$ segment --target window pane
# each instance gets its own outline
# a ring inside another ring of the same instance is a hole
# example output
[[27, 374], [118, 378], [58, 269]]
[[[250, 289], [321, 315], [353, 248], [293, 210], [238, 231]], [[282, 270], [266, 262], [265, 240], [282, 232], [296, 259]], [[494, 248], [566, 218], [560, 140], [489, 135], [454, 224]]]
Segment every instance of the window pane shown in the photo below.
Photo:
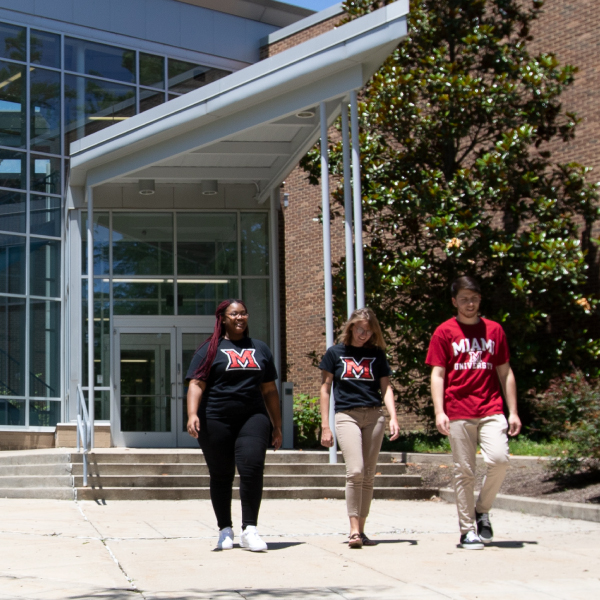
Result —
[[95, 391], [95, 420], [110, 420], [110, 390], [103, 390], [101, 391]]
[[55, 401], [45, 400], [39, 401], [31, 401], [29, 414], [30, 426], [53, 427], [60, 422], [61, 412], [61, 401]]
[[26, 229], [26, 197], [23, 193], [0, 190], [0, 229], [5, 231], [20, 232], [25, 233]]
[[26, 262], [25, 253], [26, 238], [17, 236], [0, 235], [0, 293], [25, 294], [25, 266]]
[[0, 398], [0, 425], [25, 426], [25, 417], [26, 405], [25, 400], [19, 400]]
[[237, 216], [233, 214], [217, 214], [213, 213], [193, 214], [182, 214], [178, 215], [177, 228], [178, 275], [237, 275]]
[[[93, 231], [94, 243], [94, 275], [103, 275], [109, 273], [109, 213], [104, 213], [94, 212], [94, 227]], [[82, 213], [81, 225], [82, 251], [82, 273], [87, 274], [87, 210]]]
[[18, 152], [0, 149], [0, 186], [5, 187], [21, 189], [26, 189], [26, 154], [22, 152]]
[[61, 112], [60, 89], [60, 73], [37, 68], [30, 72], [30, 108], [31, 130], [31, 149], [51, 154], [60, 154], [60, 126]]
[[0, 23], [0, 57], [9, 58], [13, 60], [26, 61], [26, 31], [24, 27]]
[[118, 84], [69, 75], [65, 75], [65, 152], [69, 154], [69, 144], [74, 141], [135, 115], [136, 110], [135, 103], [135, 88]]
[[30, 395], [36, 397], [60, 397], [60, 302], [48, 300], [39, 300], [31, 299], [30, 304]]
[[112, 46], [66, 37], [65, 42], [65, 69], [69, 71], [131, 83], [135, 83], [136, 79], [135, 72], [135, 52]]
[[30, 62], [56, 68], [60, 68], [60, 36], [56, 34], [32, 29], [30, 33]]
[[230, 72], [222, 70], [183, 61], [173, 59], [169, 59], [168, 65], [169, 91], [182, 94], [197, 89], [226, 76], [230, 74]]
[[269, 250], [268, 229], [268, 215], [265, 213], [241, 213], [241, 241], [242, 275], [260, 275], [267, 276], [269, 272], [268, 254]]
[[140, 85], [157, 88], [164, 89], [164, 57], [142, 53], [140, 53]]
[[113, 218], [113, 273], [121, 275], [172, 275], [174, 271], [173, 242], [173, 217], [171, 213], [114, 213]]
[[249, 328], [251, 337], [261, 340], [268, 344], [270, 343], [270, 321], [269, 282], [265, 279], [252, 279], [248, 280], [242, 280], [242, 298], [247, 306], [250, 317], [249, 320]]
[[60, 173], [61, 163], [60, 158], [50, 158], [31, 155], [31, 191], [59, 194], [61, 193], [61, 177]]
[[140, 89], [140, 112], [143, 112], [161, 104], [165, 102], [165, 92], [156, 92], [149, 90]]
[[60, 297], [61, 242], [58, 240], [50, 240], [39, 238], [31, 237], [30, 248], [30, 293], [37, 296], [56, 297]]
[[227, 298], [238, 297], [238, 285], [236, 280], [223, 280], [220, 284], [210, 280], [203, 281], [201, 280], [190, 281], [186, 280], [178, 280], [178, 294], [179, 298], [178, 315], [213, 315], [219, 303]]
[[[25, 337], [23, 333], [25, 329], [25, 299], [11, 298], [0, 295], [0, 396], [25, 396]], [[16, 419], [20, 423], [5, 423], [8, 424], [25, 424], [24, 411], [15, 417], [15, 411], [18, 407], [5, 406], [0, 411], [4, 409], [4, 417], [10, 421]]]
[[[94, 362], [95, 386], [110, 386], [110, 289], [109, 282], [98, 279], [94, 279]], [[88, 386], [88, 330], [87, 326], [88, 322], [87, 303], [88, 281], [83, 279], [82, 284], [82, 357], [83, 373], [82, 380], [84, 385]]]
[[173, 280], [156, 280], [130, 281], [124, 282], [115, 278], [113, 285], [113, 315], [174, 315]]
[[17, 65], [0, 61], [0, 145], [15, 147], [26, 147], [26, 89], [25, 66]]
[[48, 236], [61, 237], [62, 203], [60, 198], [45, 196], [36, 196], [32, 195], [30, 199], [30, 230], [32, 234]]

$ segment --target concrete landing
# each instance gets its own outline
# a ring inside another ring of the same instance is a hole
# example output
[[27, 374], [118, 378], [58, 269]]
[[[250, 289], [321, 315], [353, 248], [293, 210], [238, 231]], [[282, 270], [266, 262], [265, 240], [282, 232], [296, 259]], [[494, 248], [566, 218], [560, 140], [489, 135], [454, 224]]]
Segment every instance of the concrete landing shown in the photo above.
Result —
[[366, 532], [381, 543], [375, 547], [351, 550], [345, 545], [347, 526], [343, 500], [264, 500], [259, 529], [270, 548], [268, 553], [254, 554], [238, 548], [239, 502], [234, 502], [235, 549], [215, 553], [216, 527], [210, 501], [123, 501], [100, 504], [90, 501], [22, 500], [4, 499], [0, 501], [0, 598], [14, 600], [68, 600], [98, 598], [109, 600], [198, 600], [281, 599], [371, 600], [412, 599], [499, 600], [513, 597], [522, 600], [587, 600], [600, 597], [600, 523], [526, 515], [500, 510], [491, 513], [497, 541], [482, 551], [459, 550], [455, 507], [438, 501], [374, 501]]

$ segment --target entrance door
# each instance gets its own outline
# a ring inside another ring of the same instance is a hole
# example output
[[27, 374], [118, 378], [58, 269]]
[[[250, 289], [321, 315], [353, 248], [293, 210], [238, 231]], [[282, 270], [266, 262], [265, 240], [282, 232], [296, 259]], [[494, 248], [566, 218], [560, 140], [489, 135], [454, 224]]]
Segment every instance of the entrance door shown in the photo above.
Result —
[[196, 349], [208, 336], [196, 327], [116, 327], [115, 332], [115, 395], [116, 401], [115, 420], [112, 428], [114, 441], [117, 446], [134, 447], [197, 447], [197, 441], [187, 434], [187, 388], [184, 384], [184, 379], [192, 357]]

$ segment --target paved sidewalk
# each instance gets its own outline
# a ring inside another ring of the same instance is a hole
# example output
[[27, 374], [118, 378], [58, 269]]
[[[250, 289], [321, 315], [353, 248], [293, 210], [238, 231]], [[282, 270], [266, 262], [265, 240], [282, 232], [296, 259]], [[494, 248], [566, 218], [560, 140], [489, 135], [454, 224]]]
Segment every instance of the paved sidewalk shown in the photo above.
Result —
[[[271, 548], [268, 553], [249, 553], [236, 546], [233, 551], [214, 552], [216, 526], [209, 501], [124, 501], [107, 503], [0, 499], [0, 599], [70, 600], [79, 599], [129, 600], [253, 599], [395, 600], [402, 598], [424, 600], [458, 599], [580, 600], [600, 597], [600, 523], [526, 515], [499, 510], [492, 513], [497, 542], [480, 552], [457, 549], [458, 536], [455, 506], [433, 501], [374, 501], [367, 532], [380, 541], [378, 546], [351, 551], [345, 543], [347, 527], [343, 500], [264, 500], [259, 530]], [[235, 525], [239, 524], [239, 502], [235, 502]]]

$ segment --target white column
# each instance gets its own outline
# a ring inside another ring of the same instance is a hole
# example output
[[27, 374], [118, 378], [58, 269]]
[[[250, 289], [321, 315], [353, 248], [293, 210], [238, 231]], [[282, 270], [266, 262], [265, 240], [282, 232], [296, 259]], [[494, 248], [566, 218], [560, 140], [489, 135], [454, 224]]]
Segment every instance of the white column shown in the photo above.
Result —
[[87, 296], [88, 308], [88, 406], [90, 425], [91, 430], [90, 435], [90, 450], [94, 448], [94, 420], [95, 416], [94, 367], [94, 260], [94, 245], [93, 224], [94, 220], [93, 209], [93, 187], [87, 186], [87, 258], [88, 292]]
[[350, 156], [350, 137], [348, 117], [348, 106], [345, 100], [341, 107], [342, 131], [343, 176], [344, 180], [344, 205], [345, 235], [346, 277], [347, 311], [348, 319], [355, 308], [354, 289], [354, 264], [352, 212], [352, 194], [351, 179]]
[[[332, 287], [331, 258], [330, 217], [329, 172], [327, 122], [326, 104], [321, 102], [320, 108], [321, 142], [321, 177], [322, 199], [324, 279], [325, 303], [326, 341], [327, 349], [334, 344], [333, 325], [333, 310]], [[335, 430], [334, 391], [332, 386], [330, 401], [330, 424], [333, 433]], [[337, 463], [337, 442], [334, 433], [334, 442], [329, 451], [329, 463]]]
[[352, 152], [353, 188], [354, 218], [355, 232], [354, 230], [355, 246], [356, 278], [356, 304], [357, 308], [364, 308], [365, 304], [364, 281], [363, 247], [362, 232], [362, 203], [361, 180], [359, 133], [358, 110], [357, 90], [351, 91], [351, 118]]

